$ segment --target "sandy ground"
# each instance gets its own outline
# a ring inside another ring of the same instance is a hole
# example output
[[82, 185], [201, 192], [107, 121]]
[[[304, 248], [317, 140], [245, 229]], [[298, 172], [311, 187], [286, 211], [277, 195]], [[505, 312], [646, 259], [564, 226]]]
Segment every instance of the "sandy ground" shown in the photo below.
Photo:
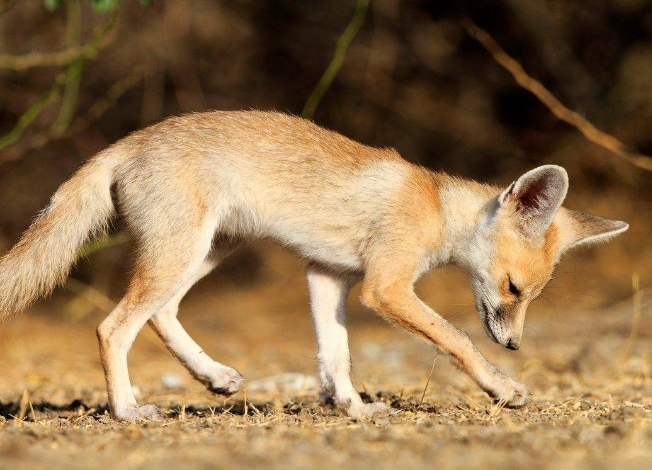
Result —
[[[529, 318], [521, 351], [505, 351], [485, 337], [467, 296], [457, 304], [447, 294], [464, 280], [457, 272], [426, 280], [418, 289], [432, 306], [438, 299], [450, 320], [468, 331], [484, 353], [505, 372], [527, 383], [535, 393], [533, 403], [520, 411], [499, 408], [443, 356], [438, 356], [425, 395], [424, 390], [436, 353], [430, 346], [388, 325], [360, 307], [353, 293], [351, 301], [351, 336], [355, 384], [367, 399], [380, 399], [390, 404], [397, 413], [368, 422], [354, 422], [327, 404], [318, 404], [318, 391], [312, 384], [316, 371], [314, 339], [300, 261], [276, 251], [263, 260], [262, 274], [246, 286], [227, 282], [218, 274], [202, 282], [183, 304], [181, 316], [189, 331], [212, 357], [241, 371], [247, 380], [246, 389], [228, 399], [213, 396], [195, 383], [148, 328], [140, 335], [129, 358], [132, 381], [141, 403], [154, 403], [163, 409], [168, 419], [155, 423], [117, 423], [106, 412], [106, 397], [93, 329], [104, 315], [98, 310], [80, 319], [67, 314], [72, 295], [62, 293], [0, 329], [0, 469], [63, 468], [67, 469], [286, 468], [411, 468], [466, 469], [487, 468], [539, 469], [558, 468], [649, 469], [652, 465], [652, 309], [645, 292], [635, 333], [632, 339], [633, 299], [598, 308], [583, 301], [582, 285], [566, 291], [566, 301], [541, 302]], [[265, 389], [264, 379], [284, 373], [302, 374], [301, 380]]]

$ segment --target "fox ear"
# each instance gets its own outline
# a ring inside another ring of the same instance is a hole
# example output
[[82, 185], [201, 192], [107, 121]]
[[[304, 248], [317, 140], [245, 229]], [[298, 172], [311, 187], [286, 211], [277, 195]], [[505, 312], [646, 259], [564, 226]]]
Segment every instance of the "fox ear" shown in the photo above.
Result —
[[603, 218], [579, 211], [571, 210], [563, 208], [560, 212], [560, 226], [563, 232], [565, 240], [564, 242], [566, 250], [582, 245], [592, 244], [606, 241], [615, 236], [626, 231], [629, 227], [628, 223]]
[[538, 237], [543, 236], [550, 225], [564, 200], [568, 189], [568, 177], [566, 172], [562, 167], [554, 165], [544, 165], [529, 171], [523, 175], [498, 196], [498, 202], [501, 209], [515, 219], [518, 227], [525, 236], [532, 237]]

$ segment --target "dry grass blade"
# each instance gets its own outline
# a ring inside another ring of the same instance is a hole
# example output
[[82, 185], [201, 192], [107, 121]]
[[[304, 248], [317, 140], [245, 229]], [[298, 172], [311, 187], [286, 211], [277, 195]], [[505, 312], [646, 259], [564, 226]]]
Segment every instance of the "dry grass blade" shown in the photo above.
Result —
[[491, 54], [495, 61], [510, 73], [519, 85], [533, 94], [559, 119], [575, 127], [590, 141], [610, 151], [622, 159], [637, 167], [652, 172], [652, 158], [646, 155], [630, 151], [625, 144], [613, 136], [598, 129], [590, 122], [578, 113], [569, 109], [564, 105], [540, 82], [528, 75], [520, 63], [506, 53], [502, 48], [487, 32], [480, 28], [469, 18], [464, 18], [461, 23], [471, 37], [475, 39]]
[[433, 359], [433, 361], [429, 375], [422, 394], [419, 404], [419, 408], [421, 407], [425, 397], [434, 369], [436, 362], [437, 356]]
[[16, 417], [19, 422], [23, 421], [26, 415], [28, 406], [29, 406], [29, 394], [27, 390], [28, 389], [24, 389], [19, 405], [19, 411], [17, 417]]
[[35, 411], [31, 401], [29, 401], [29, 406], [33, 422], [36, 423], [38, 422], [37, 419]]
[[185, 421], [186, 419], [186, 410], [187, 404], [184, 397], [184, 400], [179, 414], [179, 418], [177, 418], [181, 421]]
[[506, 405], [508, 400], [506, 399], [500, 399], [500, 400], [492, 404], [488, 410], [490, 419], [491, 418], [497, 416], [502, 410]]
[[482, 409], [483, 407], [474, 399], [469, 395], [467, 394], [463, 394], [465, 400], [469, 406], [470, 408], [466, 409], [458, 405], [459, 408], [463, 410], [471, 412], [475, 412]]
[[254, 403], [250, 403], [250, 405], [253, 410], [256, 414], [256, 415], [261, 416], [262, 414], [258, 408], [256, 407]]

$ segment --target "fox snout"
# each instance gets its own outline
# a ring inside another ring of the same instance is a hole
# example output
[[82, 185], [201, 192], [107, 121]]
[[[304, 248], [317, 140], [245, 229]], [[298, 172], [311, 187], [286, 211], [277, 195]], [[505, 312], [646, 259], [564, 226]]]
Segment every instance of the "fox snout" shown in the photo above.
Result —
[[507, 309], [500, 306], [493, 307], [483, 300], [481, 302], [481, 315], [486, 334], [495, 342], [510, 350], [518, 350], [520, 346], [522, 331], [522, 325], [519, 329], [512, 315], [509, 315]]

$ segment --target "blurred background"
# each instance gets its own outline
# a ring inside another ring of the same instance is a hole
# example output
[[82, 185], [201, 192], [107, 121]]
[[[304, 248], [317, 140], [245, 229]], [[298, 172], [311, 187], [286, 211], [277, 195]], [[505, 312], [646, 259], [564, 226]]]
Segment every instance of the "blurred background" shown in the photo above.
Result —
[[[462, 25], [470, 18], [567, 107], [626, 144], [631, 151], [652, 155], [652, 3], [646, 0], [560, 0], [424, 1], [232, 0], [1, 0], [0, 17], [0, 253], [8, 250], [61, 183], [98, 151], [131, 132], [172, 115], [215, 109], [271, 109], [307, 115], [319, 124], [369, 145], [395, 148], [409, 161], [465, 177], [506, 185], [527, 170], [547, 162], [565, 166], [572, 180], [566, 206], [631, 223], [629, 231], [608, 244], [568, 253], [542, 298], [531, 306], [521, 351], [509, 353], [484, 338], [465, 275], [447, 267], [422, 278], [417, 287], [420, 297], [453, 323], [468, 330], [484, 352], [503, 369], [529, 383], [539, 401], [588, 396], [606, 403], [650, 403], [652, 314], [646, 288], [651, 283], [652, 175], [585, 138], [576, 128], [563, 122], [512, 77]], [[116, 219], [114, 237], [90, 248], [63, 288], [0, 330], [0, 404], [0, 424], [20, 411], [26, 392], [34, 403], [55, 403], [74, 414], [80, 402], [89, 410], [107, 403], [93, 330], [121, 297], [130, 272], [131, 248]], [[233, 366], [251, 380], [291, 371], [311, 380], [317, 372], [303, 261], [271, 243], [259, 242], [238, 252], [192, 290], [180, 308], [183, 324], [212, 357]], [[450, 405], [458, 420], [460, 394], [487, 399], [470, 381], [442, 360], [434, 370], [435, 395], [421, 393], [435, 354], [431, 348], [388, 326], [360, 305], [355, 288], [349, 303], [356, 386], [372, 394], [381, 389]], [[141, 334], [130, 357], [132, 377], [141, 397], [170, 409], [215, 400], [190, 379], [147, 327]], [[506, 443], [505, 459], [520, 458]], [[315, 91], [324, 97], [305, 108]], [[485, 451], [491, 456], [495, 446], [489, 437]]]
[[[560, 121], [528, 91], [524, 89], [461, 26], [460, 19], [471, 18], [567, 106], [639, 152], [652, 154], [652, 4], [643, 0], [579, 1], [526, 0], [476, 1], [424, 1], [374, 0], [364, 15], [362, 25], [344, 56], [342, 67], [311, 116], [318, 123], [369, 145], [395, 147], [405, 158], [431, 168], [504, 185], [534, 166], [552, 162], [567, 167], [572, 183], [566, 206], [630, 222], [631, 231], [608, 245], [571, 254], [562, 265], [547, 301], [564, 310], [618, 301], [631, 295], [631, 274], [639, 272], [643, 286], [649, 282], [652, 251], [647, 242], [650, 224], [652, 176], [587, 140], [573, 127]], [[0, 9], [0, 136], [0, 252], [10, 247], [59, 185], [93, 154], [130, 132], [171, 115], [213, 109], [273, 109], [300, 114], [334, 54], [336, 43], [352, 17], [357, 3], [320, 1], [170, 1], [56, 0], [22, 2], [6, 0]], [[114, 299], [119, 299], [128, 270], [128, 245], [97, 252], [81, 263], [73, 277]], [[223, 270], [218, 282], [243, 285], [256, 283], [265, 265], [266, 246], [249, 249]], [[278, 274], [294, 280], [301, 275], [301, 266], [292, 264]], [[90, 314], [93, 306], [77, 304], [78, 316]], [[468, 289], [462, 284], [452, 293], [468, 298]], [[71, 296], [60, 291], [54, 298]]]
[[[372, 146], [392, 146], [408, 159], [436, 170], [505, 185], [529, 168], [549, 162], [565, 166], [572, 181], [566, 206], [630, 222], [630, 231], [609, 244], [568, 254], [548, 291], [533, 309], [560, 314], [614, 304], [632, 296], [632, 276], [639, 276], [641, 286], [649, 284], [652, 250], [649, 245], [652, 175], [585, 139], [577, 129], [557, 119], [534, 95], [522, 88], [464, 28], [460, 22], [471, 18], [564, 104], [639, 152], [652, 154], [652, 3], [642, 0], [583, 1], [511, 0], [470, 2], [375, 0], [371, 3], [312, 1], [176, 1], [54, 0], [22, 2], [7, 0], [0, 9], [0, 136], [0, 252], [9, 248], [53, 193], [87, 158], [128, 133], [175, 114], [215, 109], [275, 109], [299, 115], [317, 86], [324, 97], [307, 113], [318, 123]], [[130, 247], [119, 234], [109, 248], [96, 251], [80, 262], [66, 288], [34, 310], [68, 322], [97, 322], [121, 295], [129, 273]], [[306, 311], [302, 262], [267, 243], [242, 250], [213, 275], [212, 290], [235, 289], [255, 299], [272, 277], [286, 287], [266, 292], [267, 299], [281, 297], [290, 311]], [[423, 296], [445, 315], [473, 314], [466, 279], [453, 269], [429, 275], [420, 288]], [[317, 85], [335, 55], [344, 60], [331, 83]], [[338, 42], [351, 41], [348, 50], [336, 50]], [[363, 315], [361, 321], [374, 321], [371, 315]]]

